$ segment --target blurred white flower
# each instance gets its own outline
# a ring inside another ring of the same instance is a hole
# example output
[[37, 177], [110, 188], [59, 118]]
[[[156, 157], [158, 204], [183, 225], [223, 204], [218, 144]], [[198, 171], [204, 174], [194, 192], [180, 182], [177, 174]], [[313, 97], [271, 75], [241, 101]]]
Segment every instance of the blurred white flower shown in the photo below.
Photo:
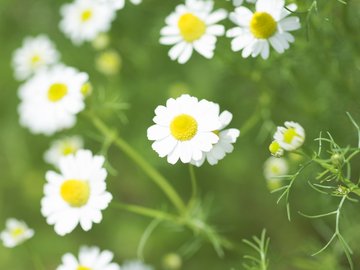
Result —
[[65, 137], [61, 139], [56, 140], [52, 142], [50, 148], [45, 152], [44, 156], [44, 160], [48, 163], [54, 165], [55, 167], [59, 167], [59, 162], [62, 157], [72, 154], [76, 153], [79, 150], [83, 148], [84, 144], [83, 139], [79, 136], [73, 136], [69, 137]]
[[210, 165], [217, 165], [218, 161], [224, 158], [227, 153], [231, 153], [234, 148], [232, 144], [236, 142], [237, 139], [240, 134], [239, 130], [234, 128], [228, 129], [223, 129], [228, 126], [232, 119], [232, 115], [229, 111], [224, 111], [219, 115], [219, 119], [221, 123], [220, 128], [213, 132], [218, 135], [219, 139], [217, 143], [213, 145], [212, 149], [208, 152], [204, 152], [202, 159], [198, 161], [192, 161], [191, 163], [199, 167], [204, 163], [205, 159], [209, 162]]
[[42, 68], [55, 64], [59, 61], [60, 56], [54, 45], [46, 35], [40, 35], [36, 37], [26, 37], [23, 42], [22, 47], [15, 50], [12, 60], [12, 64], [14, 71], [16, 80], [24, 80], [28, 78]]
[[267, 181], [267, 185], [270, 190], [273, 190], [278, 188], [281, 187], [282, 181], [283, 180], [279, 177], [286, 175], [287, 174], [289, 170], [288, 163], [285, 158], [270, 157], [265, 161], [264, 166], [264, 176]]
[[282, 148], [287, 151], [293, 151], [301, 147], [303, 144], [305, 140], [305, 132], [303, 128], [300, 124], [290, 121], [288, 121], [284, 123], [285, 127], [277, 127], [277, 131], [274, 135], [274, 140], [276, 140], [280, 146]]
[[105, 160], [103, 156], [95, 156], [88, 150], [79, 150], [73, 155], [69, 155], [61, 158], [59, 164], [60, 174], [53, 171], [47, 171], [46, 176], [47, 182], [44, 187], [44, 196], [41, 202], [41, 214], [45, 217], [49, 225], [54, 225], [55, 232], [62, 236], [71, 232], [80, 223], [83, 230], [87, 231], [92, 228], [92, 223], [99, 223], [102, 219], [101, 210], [105, 210], [112, 199], [112, 195], [106, 191], [106, 182], [107, 172], [103, 167]]
[[34, 233], [34, 231], [27, 226], [25, 222], [12, 218], [10, 218], [6, 220], [6, 229], [0, 233], [0, 238], [2, 241], [4, 246], [10, 248], [14, 247], [33, 237]]
[[20, 123], [24, 126], [30, 129], [31, 132], [37, 134], [41, 133], [47, 135], [51, 135], [55, 132], [59, 131], [63, 129], [72, 127], [76, 121], [76, 114], [84, 109], [84, 98], [81, 92], [82, 87], [88, 80], [88, 75], [73, 68], [60, 65], [47, 69], [41, 70], [32, 78], [20, 87], [19, 94], [21, 102], [18, 108], [20, 116]]
[[145, 264], [142, 261], [136, 260], [132, 261], [127, 261], [122, 265], [121, 270], [153, 270], [154, 268], [150, 266]]
[[219, 118], [219, 105], [215, 106], [211, 102], [204, 100], [198, 101], [197, 98], [187, 95], [183, 95], [175, 99], [171, 98], [167, 100], [166, 106], [158, 106], [155, 110], [156, 116], [152, 119], [156, 124], [147, 129], [147, 136], [149, 140], [156, 141], [152, 144], [152, 148], [162, 157], [167, 156], [168, 163], [175, 164], [179, 159], [184, 163], [189, 163], [191, 160], [198, 161], [203, 158], [203, 152], [208, 152], [212, 149], [213, 145], [219, 141], [219, 137], [213, 132], [220, 129], [221, 125]]
[[70, 4], [66, 4], [61, 7], [61, 11], [62, 19], [60, 23], [60, 28], [64, 33], [75, 45], [79, 45], [86, 41], [92, 41], [101, 33], [106, 32], [110, 29], [111, 23], [115, 17], [115, 9], [110, 5], [99, 1], [87, 0], [76, 0]]
[[169, 51], [169, 56], [172, 60], [176, 60], [182, 64], [187, 62], [190, 58], [194, 50], [206, 58], [213, 58], [215, 46], [217, 40], [217, 36], [222, 36], [225, 32], [224, 26], [217, 23], [227, 17], [227, 13], [224, 9], [219, 9], [213, 12], [213, 1], [191, 0], [186, 0], [185, 5], [181, 4], [176, 7], [175, 11], [166, 18], [166, 26], [161, 29], [161, 34], [160, 43], [166, 45], [174, 45]]
[[90, 247], [82, 246], [79, 251], [78, 260], [74, 255], [70, 253], [66, 253], [66, 254], [62, 256], [62, 264], [55, 269], [59, 270], [120, 270], [120, 266], [116, 263], [111, 262], [114, 256], [113, 253], [107, 250], [102, 251], [97, 247]]
[[288, 44], [294, 42], [294, 36], [288, 32], [300, 29], [300, 22], [298, 17], [293, 16], [287, 17], [292, 13], [288, 10], [296, 11], [296, 5], [290, 5], [286, 7], [290, 10], [285, 9], [285, 0], [258, 0], [256, 3], [256, 11], [254, 14], [248, 9], [244, 7], [237, 7], [234, 12], [230, 13], [230, 20], [239, 26], [227, 31], [227, 36], [232, 38], [231, 47], [233, 51], [238, 51], [242, 50], [242, 55], [245, 59], [249, 56], [256, 57], [260, 54], [263, 59], [268, 59], [270, 52], [270, 44], [278, 53], [282, 53], [291, 46]]

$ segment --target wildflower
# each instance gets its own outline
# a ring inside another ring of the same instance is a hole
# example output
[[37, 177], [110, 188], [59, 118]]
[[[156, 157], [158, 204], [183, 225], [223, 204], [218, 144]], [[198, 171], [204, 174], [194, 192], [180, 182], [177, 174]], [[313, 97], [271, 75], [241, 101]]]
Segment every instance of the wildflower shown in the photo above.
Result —
[[132, 261], [128, 261], [126, 262], [122, 265], [121, 270], [153, 270], [154, 268], [150, 266], [145, 264], [142, 261], [136, 260]]
[[280, 145], [277, 141], [273, 141], [269, 146], [269, 150], [272, 155], [276, 157], [280, 157], [284, 154], [284, 150], [282, 149]]
[[219, 137], [213, 132], [220, 129], [221, 124], [218, 117], [219, 111], [219, 107], [208, 101], [204, 100], [198, 101], [197, 98], [187, 95], [183, 95], [176, 99], [171, 98], [167, 100], [166, 106], [158, 106], [155, 110], [156, 116], [152, 119], [156, 124], [147, 129], [147, 136], [149, 140], [156, 141], [152, 144], [152, 148], [162, 157], [167, 156], [168, 163], [175, 164], [179, 159], [184, 163], [189, 163], [191, 160], [198, 161], [203, 158], [203, 152], [208, 152], [212, 149], [213, 145], [219, 141]]
[[112, 262], [114, 256], [113, 253], [107, 250], [102, 251], [97, 247], [92, 247], [82, 246], [79, 251], [78, 260], [74, 255], [70, 253], [66, 253], [62, 258], [62, 264], [55, 269], [60, 270], [120, 270], [120, 266], [116, 263]]
[[287, 17], [291, 13], [289, 10], [296, 11], [296, 5], [290, 5], [285, 9], [285, 0], [258, 0], [256, 3], [256, 11], [254, 14], [248, 9], [244, 7], [238, 7], [230, 14], [230, 18], [237, 26], [227, 31], [227, 37], [234, 38], [231, 43], [232, 50], [236, 52], [242, 50], [242, 56], [246, 58], [251, 55], [253, 57], [260, 55], [264, 59], [268, 59], [270, 52], [270, 44], [278, 53], [282, 53], [291, 46], [288, 44], [294, 42], [294, 37], [288, 32], [291, 31], [298, 30], [300, 26], [299, 18], [294, 16]]
[[105, 180], [108, 172], [103, 168], [104, 160], [104, 156], [95, 156], [88, 150], [80, 150], [75, 153], [61, 158], [59, 164], [60, 174], [52, 171], [46, 172], [46, 178], [47, 182], [44, 187], [44, 193], [45, 195], [41, 201], [41, 212], [46, 219], [49, 225], [55, 225], [54, 228], [57, 233], [62, 236], [72, 231], [80, 223], [83, 230], [87, 231], [92, 228], [92, 223], [99, 223], [102, 219], [101, 210], [105, 210], [112, 199], [112, 195], [106, 191], [106, 185]]
[[285, 127], [278, 127], [276, 132], [274, 135], [274, 140], [276, 140], [280, 146], [282, 148], [287, 151], [293, 151], [299, 148], [303, 145], [305, 138], [305, 132], [303, 128], [300, 124], [290, 121], [288, 121], [284, 123]]
[[76, 153], [78, 150], [83, 148], [83, 143], [84, 145], [82, 138], [79, 136], [74, 136], [70, 137], [66, 137], [55, 141], [51, 143], [50, 149], [47, 150], [44, 155], [44, 160], [48, 163], [54, 165], [55, 167], [59, 167], [59, 162], [62, 157], [72, 154]]
[[172, 60], [176, 60], [182, 64], [186, 63], [190, 58], [194, 49], [203, 56], [209, 59], [213, 57], [217, 36], [222, 36], [225, 32], [225, 27], [216, 23], [226, 18], [227, 13], [224, 9], [219, 9], [213, 12], [213, 1], [192, 0], [186, 0], [185, 5], [181, 4], [176, 7], [175, 11], [166, 18], [166, 26], [161, 29], [161, 34], [160, 43], [166, 45], [174, 45], [169, 51], [169, 56]]
[[12, 60], [12, 65], [14, 69], [15, 75], [16, 80], [24, 80], [35, 74], [39, 69], [58, 63], [60, 55], [59, 54], [51, 40], [45, 35], [40, 35], [36, 37], [28, 37], [24, 39], [22, 47], [15, 50]]
[[118, 73], [121, 67], [121, 58], [120, 56], [116, 51], [112, 50], [107, 50], [109, 51], [102, 52], [96, 59], [96, 69], [100, 72], [106, 75], [114, 75]]
[[84, 103], [81, 89], [88, 80], [88, 75], [73, 68], [60, 65], [40, 71], [32, 78], [20, 87], [19, 94], [21, 101], [18, 110], [20, 117], [20, 123], [25, 127], [29, 128], [32, 133], [39, 134], [51, 135], [55, 132], [74, 126], [76, 119], [75, 115], [84, 109]]
[[279, 177], [287, 174], [289, 169], [288, 164], [285, 158], [269, 157], [264, 164], [264, 174], [266, 181], [267, 179], [267, 184], [269, 189], [272, 190], [276, 189], [280, 187], [283, 179], [279, 178]]
[[6, 222], [6, 229], [2, 232], [0, 234], [0, 238], [3, 242], [3, 245], [6, 247], [11, 248], [16, 246], [33, 237], [34, 233], [34, 231], [27, 226], [25, 222], [12, 218], [8, 218]]

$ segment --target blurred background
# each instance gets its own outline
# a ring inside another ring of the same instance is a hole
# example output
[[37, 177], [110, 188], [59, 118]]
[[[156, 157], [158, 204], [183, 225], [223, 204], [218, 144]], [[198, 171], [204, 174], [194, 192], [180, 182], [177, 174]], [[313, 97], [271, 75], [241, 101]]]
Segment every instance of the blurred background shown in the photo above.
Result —
[[[269, 156], [268, 149], [275, 126], [289, 119], [298, 122], [306, 129], [306, 149], [317, 149], [315, 139], [321, 131], [329, 131], [340, 145], [356, 144], [356, 133], [345, 113], [349, 112], [360, 123], [360, 1], [350, 0], [343, 4], [336, 0], [318, 1], [318, 12], [306, 13], [313, 0], [298, 0], [302, 28], [294, 33], [297, 41], [281, 56], [272, 50], [270, 59], [245, 59], [230, 50], [230, 40], [224, 37], [219, 38], [213, 60], [207, 60], [196, 54], [184, 65], [171, 61], [167, 55], [169, 47], [158, 44], [159, 34], [165, 18], [181, 1], [146, 0], [138, 6], [127, 3], [126, 7], [118, 12], [110, 33], [110, 48], [121, 56], [121, 65], [117, 74], [107, 75], [96, 69], [96, 60], [100, 53], [88, 43], [76, 48], [58, 29], [60, 19], [59, 8], [66, 1], [28, 0], [0, 0], [0, 229], [5, 228], [5, 221], [9, 216], [24, 220], [37, 233], [28, 243], [32, 250], [39, 255], [47, 269], [54, 269], [60, 264], [62, 255], [67, 252], [77, 253], [80, 245], [94, 245], [114, 251], [116, 263], [135, 258], [140, 238], [151, 220], [110, 207], [104, 211], [103, 221], [87, 233], [78, 228], [66, 237], [59, 237], [40, 214], [40, 201], [42, 197], [45, 172], [53, 168], [44, 162], [43, 157], [52, 140], [67, 135], [82, 135], [85, 141], [85, 147], [99, 154], [102, 148], [101, 138], [90, 122], [80, 113], [76, 127], [51, 137], [33, 135], [19, 125], [17, 112], [19, 83], [14, 79], [11, 67], [12, 52], [21, 45], [24, 37], [45, 33], [54, 41], [64, 63], [89, 73], [94, 90], [88, 101], [88, 106], [98, 110], [99, 116], [115, 129], [154, 166], [168, 178], [184, 199], [190, 198], [191, 187], [187, 164], [171, 165], [156, 155], [146, 137], [146, 129], [151, 125], [155, 107], [184, 92], [219, 103], [222, 109], [233, 113], [232, 127], [244, 129], [235, 146], [235, 150], [216, 166], [205, 165], [196, 170], [203, 207], [210, 209], [209, 220], [225, 236], [235, 242], [241, 243], [241, 239], [257, 235], [265, 228], [271, 238], [270, 251], [270, 269], [283, 270], [344, 270], [349, 268], [338, 244], [334, 244], [319, 256], [311, 257], [331, 236], [334, 226], [334, 219], [310, 220], [298, 215], [298, 211], [314, 214], [334, 210], [339, 200], [315, 193], [306, 183], [317, 175], [315, 168], [308, 170], [297, 180], [291, 193], [292, 221], [288, 222], [284, 205], [276, 205], [277, 194], [270, 194], [263, 173], [263, 164]], [[242, 269], [243, 260], [239, 253], [227, 252], [223, 258], [217, 256], [212, 246], [205, 241], [198, 250], [192, 233], [162, 223], [153, 233], [146, 244], [144, 251], [145, 261], [162, 270], [164, 257], [170, 253], [177, 253], [183, 257], [182, 269], [195, 270]], [[171, 207], [166, 198], [141, 170], [116, 148], [111, 147], [107, 154], [111, 174], [108, 178], [108, 188], [115, 200], [157, 208]], [[360, 269], [360, 204], [346, 204], [341, 227], [353, 250], [356, 269]], [[0, 245], [0, 269], [31, 269], [31, 260], [24, 245], [9, 250]], [[115, 113], [111, 107], [105, 108], [103, 103], [116, 101], [124, 109]], [[215, 6], [233, 10], [231, 2], [216, 0]], [[356, 159], [353, 168], [354, 179], [358, 179], [360, 170]], [[251, 252], [245, 245], [240, 244], [244, 254]], [[290, 160], [294, 172], [299, 161]], [[225, 21], [226, 28], [233, 26], [231, 22]], [[193, 247], [194, 253], [186, 252]]]

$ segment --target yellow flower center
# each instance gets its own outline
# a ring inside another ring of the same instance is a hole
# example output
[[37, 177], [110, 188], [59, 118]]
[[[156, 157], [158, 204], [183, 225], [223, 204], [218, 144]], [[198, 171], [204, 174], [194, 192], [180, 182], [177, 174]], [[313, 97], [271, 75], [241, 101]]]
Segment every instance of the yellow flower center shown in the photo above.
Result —
[[79, 265], [81, 266], [78, 266], [76, 270], [91, 270], [91, 268], [85, 266]]
[[41, 61], [41, 57], [38, 55], [36, 54], [32, 56], [31, 60], [30, 60], [32, 65], [36, 65]]
[[76, 151], [75, 147], [74, 147], [70, 144], [66, 144], [62, 147], [61, 151], [64, 156], [71, 154], [72, 154]]
[[255, 37], [261, 39], [266, 39], [270, 37], [275, 33], [277, 26], [277, 24], [273, 17], [269, 14], [265, 12], [255, 12], [250, 22], [250, 30]]
[[18, 237], [23, 234], [24, 234], [25, 230], [22, 228], [19, 227], [17, 228], [12, 229], [10, 233], [13, 238], [14, 236], [14, 238]]
[[269, 147], [269, 151], [273, 154], [276, 154], [281, 148], [278, 142], [277, 141], [273, 141], [270, 145]]
[[294, 138], [294, 137], [298, 136], [298, 135], [295, 129], [294, 128], [290, 128], [288, 129], [284, 132], [283, 137], [284, 142], [290, 144]]
[[49, 87], [48, 94], [48, 98], [51, 102], [55, 102], [59, 101], [66, 95], [68, 91], [68, 87], [64, 84], [60, 83], [54, 83]]
[[280, 173], [280, 168], [277, 166], [275, 165], [270, 168], [272, 173], [277, 175], [278, 174]]
[[198, 125], [196, 121], [192, 116], [186, 114], [183, 114], [176, 116], [172, 121], [170, 125], [170, 130], [172, 135], [178, 140], [182, 141], [186, 141], [191, 139], [196, 135], [197, 131]]
[[184, 13], [180, 18], [178, 22], [178, 26], [181, 34], [185, 41], [190, 42], [192, 42], [198, 39], [205, 33], [206, 29], [206, 24], [198, 17], [190, 13]]
[[90, 20], [93, 15], [93, 14], [92, 10], [88, 9], [86, 10], [84, 10], [81, 15], [81, 20], [82, 22], [86, 22]]
[[87, 181], [71, 179], [70, 180], [66, 180], [61, 186], [60, 191], [61, 196], [70, 206], [75, 207], [80, 207], [86, 204], [89, 198], [90, 193], [90, 189], [89, 185]]

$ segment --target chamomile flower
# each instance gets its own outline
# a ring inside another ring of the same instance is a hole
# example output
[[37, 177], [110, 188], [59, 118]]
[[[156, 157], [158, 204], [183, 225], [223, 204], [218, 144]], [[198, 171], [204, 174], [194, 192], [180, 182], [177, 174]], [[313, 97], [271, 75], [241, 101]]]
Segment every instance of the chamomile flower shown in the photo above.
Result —
[[212, 149], [208, 152], [204, 153], [202, 158], [198, 161], [192, 161], [192, 165], [193, 164], [199, 167], [204, 163], [205, 159], [209, 162], [210, 165], [217, 165], [218, 161], [224, 158], [227, 153], [231, 153], [234, 148], [232, 144], [236, 142], [237, 138], [240, 134], [239, 130], [234, 128], [228, 129], [223, 129], [231, 122], [232, 118], [232, 114], [227, 111], [223, 111], [219, 116], [219, 120], [221, 123], [220, 129], [213, 132], [218, 135], [219, 139], [217, 143], [213, 145]]
[[58, 168], [60, 159], [65, 156], [76, 153], [78, 150], [82, 149], [84, 144], [83, 139], [79, 136], [73, 136], [71, 137], [65, 137], [61, 139], [56, 140], [52, 142], [50, 148], [45, 152], [44, 156], [44, 160], [48, 163], [53, 165]]
[[122, 265], [121, 270], [153, 270], [154, 268], [150, 266], [145, 264], [142, 261], [136, 260], [132, 261], [127, 261]]
[[293, 151], [301, 147], [303, 144], [305, 140], [305, 132], [303, 128], [300, 124], [290, 121], [288, 121], [284, 123], [284, 127], [277, 127], [277, 131], [274, 135], [274, 140], [277, 141], [281, 148], [282, 148], [287, 151]]
[[213, 145], [219, 141], [219, 137], [213, 132], [220, 129], [221, 123], [218, 116], [219, 112], [219, 107], [208, 101], [204, 100], [198, 101], [197, 98], [187, 95], [183, 95], [175, 99], [171, 98], [167, 100], [166, 106], [158, 106], [155, 110], [156, 116], [152, 119], [156, 124], [147, 129], [147, 136], [149, 140], [156, 141], [152, 144], [152, 148], [162, 157], [167, 156], [168, 163], [175, 164], [179, 159], [184, 163], [189, 163], [191, 160], [198, 161], [203, 158], [203, 152], [208, 152], [212, 149]]
[[2, 241], [4, 246], [10, 248], [14, 247], [33, 237], [34, 233], [34, 231], [27, 226], [25, 222], [12, 218], [8, 218], [6, 222], [6, 229], [2, 232], [0, 234], [0, 238]]
[[55, 64], [59, 61], [59, 54], [55, 47], [53, 43], [46, 35], [40, 35], [36, 37], [29, 37], [25, 38], [23, 42], [22, 47], [15, 50], [12, 60], [12, 65], [14, 69], [15, 75], [16, 80], [23, 80], [28, 78], [42, 68]]
[[227, 31], [227, 37], [234, 38], [231, 43], [231, 47], [233, 51], [242, 51], [242, 55], [245, 59], [249, 56], [256, 57], [260, 54], [263, 59], [268, 59], [270, 52], [270, 44], [278, 53], [282, 53], [290, 47], [290, 43], [294, 42], [294, 36], [289, 33], [289, 31], [299, 30], [300, 26], [299, 18], [294, 16], [288, 17], [290, 10], [295, 11], [296, 7], [297, 6], [293, 5], [286, 6], [289, 10], [285, 9], [285, 0], [257, 0], [256, 5], [256, 11], [254, 14], [248, 9], [244, 7], [238, 7], [230, 15], [230, 19], [239, 26]]
[[269, 146], [269, 150], [272, 155], [276, 157], [280, 157], [284, 154], [284, 150], [276, 140], [274, 140]]
[[20, 123], [25, 127], [29, 128], [32, 133], [50, 135], [63, 129], [72, 127], [76, 121], [76, 114], [84, 109], [84, 98], [81, 92], [82, 87], [88, 80], [88, 75], [73, 68], [60, 65], [51, 68], [39, 71], [36, 75], [20, 87], [19, 96], [21, 100], [18, 110], [20, 117]]
[[283, 158], [269, 157], [264, 164], [264, 174], [265, 178], [267, 181], [268, 188], [271, 190], [277, 189], [277, 188], [281, 187], [282, 182], [282, 178], [278, 178], [287, 174], [289, 170], [288, 163], [285, 158]]
[[101, 33], [106, 32], [110, 29], [112, 20], [115, 18], [115, 9], [111, 5], [91, 0], [76, 0], [70, 4], [66, 4], [61, 7], [61, 11], [62, 19], [60, 23], [60, 28], [64, 33], [75, 45], [79, 45], [86, 41], [92, 41]]
[[73, 155], [69, 155], [61, 158], [59, 164], [60, 174], [50, 170], [46, 174], [46, 178], [47, 182], [44, 187], [44, 196], [41, 202], [41, 212], [46, 219], [49, 225], [54, 225], [55, 232], [60, 235], [71, 233], [79, 223], [83, 230], [87, 231], [92, 228], [92, 223], [99, 223], [102, 219], [101, 211], [106, 208], [112, 199], [112, 195], [106, 191], [106, 181], [107, 172], [103, 167], [105, 161], [103, 156], [95, 156], [88, 150], [79, 150]]
[[114, 256], [113, 253], [107, 250], [102, 251], [97, 247], [90, 247], [82, 246], [79, 251], [78, 260], [74, 255], [70, 253], [66, 253], [62, 258], [62, 264], [55, 269], [60, 270], [120, 270], [120, 266], [116, 263], [112, 262]]
[[209, 59], [213, 57], [217, 36], [222, 36], [225, 32], [224, 26], [216, 23], [226, 18], [227, 14], [226, 10], [220, 9], [213, 11], [213, 1], [193, 0], [186, 0], [185, 5], [181, 4], [176, 7], [175, 11], [166, 18], [166, 26], [161, 29], [161, 34], [160, 43], [166, 45], [174, 45], [169, 51], [169, 56], [172, 60], [176, 60], [182, 64], [186, 63], [190, 58], [194, 49], [203, 56]]

